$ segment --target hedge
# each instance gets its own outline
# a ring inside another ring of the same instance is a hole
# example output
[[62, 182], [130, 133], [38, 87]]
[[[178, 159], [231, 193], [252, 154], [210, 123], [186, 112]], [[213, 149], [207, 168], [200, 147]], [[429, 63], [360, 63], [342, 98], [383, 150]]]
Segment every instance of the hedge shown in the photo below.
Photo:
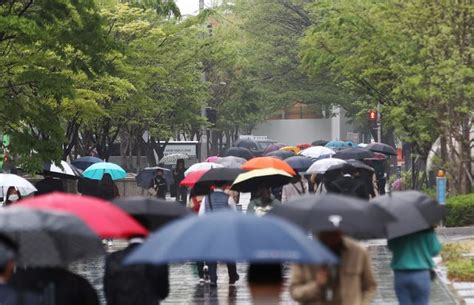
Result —
[[445, 224], [447, 227], [462, 226], [474, 226], [474, 193], [470, 194], [450, 197], [447, 200], [446, 204], [448, 211], [447, 218], [446, 216]]

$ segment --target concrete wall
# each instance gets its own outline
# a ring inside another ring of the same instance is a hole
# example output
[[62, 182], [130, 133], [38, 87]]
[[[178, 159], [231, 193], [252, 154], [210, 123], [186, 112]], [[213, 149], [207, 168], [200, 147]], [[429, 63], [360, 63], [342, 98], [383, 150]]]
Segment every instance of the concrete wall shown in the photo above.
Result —
[[253, 130], [252, 134], [258, 136], [266, 136], [270, 139], [290, 145], [296, 145], [302, 143], [310, 143], [315, 140], [322, 139], [328, 140], [332, 139], [331, 119], [296, 119], [292, 120], [270, 120], [264, 123], [260, 124]]

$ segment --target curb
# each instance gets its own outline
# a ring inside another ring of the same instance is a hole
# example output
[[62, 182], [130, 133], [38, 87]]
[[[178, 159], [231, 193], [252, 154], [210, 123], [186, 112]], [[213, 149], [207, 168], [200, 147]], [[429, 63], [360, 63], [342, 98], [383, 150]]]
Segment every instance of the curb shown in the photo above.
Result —
[[448, 235], [446, 236], [455, 235], [474, 235], [474, 227], [470, 226], [472, 227], [440, 227], [436, 228], [436, 232], [440, 235]]

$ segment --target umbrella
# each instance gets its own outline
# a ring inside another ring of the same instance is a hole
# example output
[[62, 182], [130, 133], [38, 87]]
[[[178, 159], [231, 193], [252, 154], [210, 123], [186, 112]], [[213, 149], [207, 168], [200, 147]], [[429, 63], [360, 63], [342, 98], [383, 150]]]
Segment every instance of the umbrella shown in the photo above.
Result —
[[231, 156], [227, 156], [229, 157], [224, 157], [220, 159], [217, 163], [227, 168], [240, 168], [242, 164], [246, 162], [247, 160], [242, 158]]
[[314, 163], [311, 159], [301, 156], [295, 156], [284, 160], [287, 164], [291, 166], [296, 172], [301, 173], [306, 172], [310, 166]]
[[324, 265], [337, 263], [336, 257], [324, 246], [319, 241], [308, 239], [303, 232], [293, 225], [273, 217], [260, 218], [256, 216], [233, 212], [216, 212], [200, 217], [191, 217], [177, 221], [156, 232], [142, 245], [125, 258], [125, 264], [162, 264], [192, 261], [206, 261], [211, 262], [218, 261], [231, 262], [244, 261], [253, 263], [274, 262], [293, 262]]
[[290, 151], [296, 154], [300, 152], [301, 151], [298, 147], [294, 146], [286, 146], [279, 149], [285, 151]]
[[360, 160], [373, 157], [373, 153], [370, 151], [366, 149], [357, 147], [351, 147], [353, 148], [349, 148], [343, 149], [337, 152], [333, 157], [345, 160], [353, 159]]
[[117, 164], [108, 162], [101, 162], [93, 164], [89, 167], [83, 172], [83, 176], [90, 179], [97, 180], [101, 180], [104, 174], [110, 174], [113, 180], [119, 180], [125, 178], [127, 174], [125, 170]]
[[168, 185], [170, 185], [174, 183], [173, 175], [169, 169], [161, 167], [148, 167], [146, 168], [145, 168], [141, 171], [139, 173], [135, 178], [137, 183], [137, 186], [147, 189], [153, 187], [154, 183], [154, 179], [158, 170], [162, 170], [164, 173], [164, 177]]
[[26, 199], [19, 202], [17, 205], [31, 208], [51, 210], [68, 212], [77, 216], [91, 227], [96, 234], [103, 238], [126, 238], [136, 235], [147, 235], [147, 230], [119, 208], [108, 202], [94, 197], [76, 195], [64, 193], [53, 193]]
[[308, 169], [306, 173], [309, 174], [323, 174], [332, 166], [339, 164], [344, 164], [347, 162], [345, 161], [340, 159], [334, 158], [330, 158], [326, 159], [323, 159], [319, 160], [312, 164], [310, 168]]
[[62, 160], [61, 161], [58, 167], [54, 162], [50, 161], [44, 163], [43, 168], [42, 174], [44, 175], [48, 175], [53, 177], [69, 179], [78, 179], [81, 175], [80, 171], [73, 166], [66, 162]]
[[86, 156], [78, 158], [70, 163], [72, 164], [72, 165], [79, 169], [83, 171], [87, 169], [90, 166], [96, 163], [103, 162], [103, 160], [99, 158], [91, 156]]
[[329, 143], [327, 142], [329, 141], [321, 140], [317, 140], [311, 143], [313, 147], [314, 146], [324, 146]]
[[393, 221], [394, 217], [388, 212], [378, 206], [369, 204], [365, 201], [346, 196], [333, 194], [320, 194], [316, 195], [310, 195], [296, 198], [283, 205], [275, 205], [269, 213], [283, 218], [297, 224], [306, 229], [313, 232], [318, 232], [339, 230], [348, 235], [359, 238], [380, 238], [385, 237], [385, 223], [389, 221]]
[[166, 155], [158, 161], [160, 162], [158, 163], [167, 164], [176, 164], [177, 161], [181, 159], [185, 160], [189, 159], [189, 156], [185, 154], [179, 153], [174, 153], [176, 154], [172, 154]]
[[279, 159], [270, 157], [257, 157], [244, 163], [241, 168], [247, 170], [249, 170], [271, 168], [282, 170], [294, 176], [296, 175], [295, 169], [294, 171], [293, 168], [283, 161]]
[[202, 175], [198, 181], [196, 182], [195, 186], [203, 188], [212, 186], [215, 182], [227, 182], [232, 183], [238, 176], [245, 171], [241, 169], [231, 168], [213, 168], [208, 171]]
[[150, 230], [155, 230], [172, 221], [182, 217], [193, 215], [191, 212], [182, 205], [177, 202], [172, 202], [151, 197], [144, 197], [136, 196], [138, 197], [119, 198], [113, 201], [114, 204], [119, 207], [132, 216], [145, 227]]
[[335, 154], [335, 153], [332, 149], [321, 146], [314, 146], [306, 149], [300, 152], [300, 155], [310, 158], [312, 158], [317, 159], [322, 157], [323, 156], [331, 156]]
[[310, 147], [312, 147], [312, 145], [308, 143], [303, 143], [301, 144], [297, 144], [296, 147], [301, 150], [304, 150]]
[[280, 143], [274, 143], [269, 145], [264, 149], [263, 154], [265, 155], [269, 153], [274, 151], [278, 151], [281, 148], [287, 146], [287, 145]]
[[386, 155], [395, 155], [396, 157], [397, 153], [396, 151], [392, 146], [382, 143], [372, 143], [368, 145], [365, 148], [371, 151], [385, 154]]
[[390, 223], [386, 226], [388, 238], [391, 239], [428, 229], [442, 220], [446, 213], [446, 210], [444, 206], [440, 205], [433, 199], [424, 193], [417, 191], [405, 191], [401, 192], [394, 192], [389, 195], [385, 195], [374, 198], [369, 202], [382, 207], [394, 215], [398, 221]]
[[193, 172], [188, 175], [180, 182], [180, 186], [192, 188], [199, 179], [209, 170], [206, 169], [202, 169], [204, 170], [198, 170]]
[[231, 188], [233, 190], [241, 192], [251, 192], [257, 189], [262, 186], [265, 187], [276, 187], [284, 185], [290, 182], [292, 175], [285, 171], [277, 169], [271, 168], [264, 169], [260, 169], [252, 170], [248, 172], [240, 174], [234, 182]]
[[83, 222], [75, 216], [67, 213], [29, 209], [16, 206], [0, 209], [0, 232], [17, 243], [19, 251], [16, 264], [37, 267], [66, 266], [70, 263], [80, 259], [85, 259], [104, 254], [101, 241], [97, 235]]
[[288, 158], [292, 157], [296, 155], [294, 152], [285, 150], [278, 150], [269, 153], [265, 156], [277, 158], [283, 160], [284, 160]]
[[350, 141], [329, 141], [325, 146], [325, 147], [333, 149], [342, 149], [352, 147], [354, 146], [352, 142]]
[[258, 144], [258, 143], [251, 139], [240, 139], [234, 142], [234, 147], [246, 148], [247, 149], [253, 152], [258, 152], [261, 150]]
[[351, 160], [347, 160], [347, 163], [351, 165], [357, 169], [361, 169], [366, 170], [372, 173], [375, 171], [374, 168], [368, 165], [363, 162], [358, 160], [350, 159]]
[[184, 175], [186, 176], [193, 172], [201, 170], [208, 170], [212, 168], [222, 168], [223, 166], [219, 164], [215, 163], [206, 162], [202, 162], [200, 163], [196, 163], [191, 166], [185, 171]]
[[207, 158], [205, 162], [218, 163], [218, 161], [222, 158], [218, 156], [211, 156]]
[[25, 196], [37, 191], [37, 189], [27, 180], [19, 176], [12, 174], [7, 174], [1, 173], [0, 176], [0, 197], [4, 197], [4, 195], [7, 191], [9, 187], [13, 186], [14, 187], [19, 191], [22, 196]]
[[224, 155], [225, 157], [230, 156], [232, 156], [242, 158], [248, 160], [249, 160], [255, 157], [255, 155], [249, 150], [245, 148], [239, 147], [231, 147], [226, 151]]

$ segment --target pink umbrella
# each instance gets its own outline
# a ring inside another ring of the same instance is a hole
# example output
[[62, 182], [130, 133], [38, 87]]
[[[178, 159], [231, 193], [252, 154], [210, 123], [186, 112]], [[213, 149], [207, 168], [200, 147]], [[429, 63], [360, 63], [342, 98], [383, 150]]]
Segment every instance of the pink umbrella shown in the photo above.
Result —
[[207, 158], [206, 161], [206, 162], [215, 163], [216, 163], [222, 158], [218, 156], [211, 156]]

